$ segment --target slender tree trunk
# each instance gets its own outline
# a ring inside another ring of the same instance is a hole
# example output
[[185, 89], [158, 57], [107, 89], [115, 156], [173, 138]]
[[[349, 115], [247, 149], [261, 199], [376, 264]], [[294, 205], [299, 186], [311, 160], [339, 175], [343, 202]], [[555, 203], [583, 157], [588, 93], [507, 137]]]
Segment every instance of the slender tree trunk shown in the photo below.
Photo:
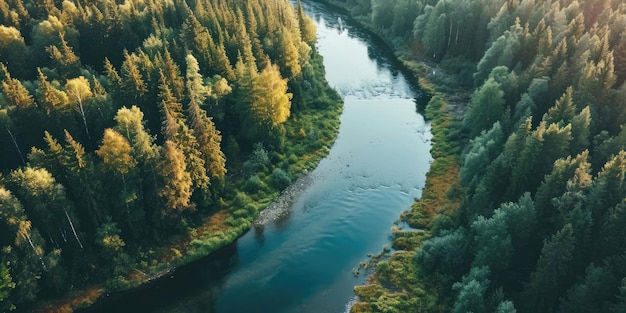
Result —
[[5, 128], [14, 144], [16, 148], [22, 163], [24, 165], [26, 164], [22, 154], [21, 150], [18, 145], [16, 140], [7, 124], [6, 126], [5, 124]]
[[85, 130], [88, 138], [91, 139], [89, 133], [88, 129], [87, 124], [86, 118], [83, 106], [82, 101], [78, 100], [79, 104], [80, 111], [84, 125]]
[[39, 258], [42, 265], [45, 270], [48, 271], [47, 267], [44, 262], [43, 260], [37, 251], [28, 232], [25, 232], [25, 236], [26, 236], [30, 245], [34, 252], [38, 257]]
[[64, 212], [67, 218], [70, 225], [75, 238], [79, 244], [80, 248], [83, 249], [85, 249], [84, 248], [78, 236], [72, 221], [68, 214], [66, 209], [64, 207]]
[[449, 50], [451, 41], [452, 27], [452, 21], [450, 21], [450, 24], [448, 37], [448, 41], [447, 45], [446, 52]]
[[[65, 233], [60, 227], [58, 230], [61, 235], [64, 242], [65, 243], [69, 242], [68, 241], [66, 237]], [[59, 247], [57, 244], [57, 248]]]

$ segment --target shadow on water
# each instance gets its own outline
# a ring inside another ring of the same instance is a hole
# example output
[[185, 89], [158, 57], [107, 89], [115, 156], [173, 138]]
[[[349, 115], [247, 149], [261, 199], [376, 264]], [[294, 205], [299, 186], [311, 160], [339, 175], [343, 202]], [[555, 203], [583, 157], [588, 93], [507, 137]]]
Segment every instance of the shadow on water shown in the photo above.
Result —
[[[395, 77], [400, 75], [404, 76], [411, 87], [416, 93], [416, 99], [419, 106], [425, 105], [429, 101], [430, 97], [419, 85], [418, 80], [414, 73], [406, 67], [397, 57], [393, 49], [379, 36], [369, 29], [364, 27], [347, 13], [345, 9], [329, 4], [324, 1], [311, 1], [302, 1], [304, 10], [319, 24], [319, 20], [323, 20], [325, 24], [339, 32], [347, 31], [349, 38], [354, 38], [367, 43], [368, 55], [371, 60], [375, 61], [379, 68], [389, 70], [391, 74]], [[316, 13], [311, 14], [312, 10]]]
[[[215, 290], [222, 286], [228, 274], [238, 264], [237, 242], [223, 248], [208, 257], [199, 260], [177, 269], [167, 275], [145, 284], [135, 289], [127, 291], [105, 295], [94, 305], [86, 309], [76, 310], [77, 313], [139, 312], [155, 312], [171, 304], [190, 297], [197, 293], [202, 292], [204, 297], [209, 296], [215, 298], [214, 291], [207, 294], [206, 290]], [[215, 312], [215, 308], [207, 307], [202, 307], [201, 311], [196, 311], [206, 313]], [[214, 303], [214, 299], [207, 299], [206, 303]], [[183, 312], [193, 312], [187, 307]]]

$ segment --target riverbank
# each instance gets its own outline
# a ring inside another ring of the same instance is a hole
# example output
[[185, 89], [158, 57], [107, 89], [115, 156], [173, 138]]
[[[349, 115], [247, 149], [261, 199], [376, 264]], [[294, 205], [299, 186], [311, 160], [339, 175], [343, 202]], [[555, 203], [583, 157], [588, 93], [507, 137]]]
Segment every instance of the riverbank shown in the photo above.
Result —
[[[374, 260], [374, 274], [368, 278], [368, 284], [363, 286], [355, 286], [355, 292], [360, 300], [351, 307], [351, 313], [376, 312], [384, 312], [392, 308], [401, 312], [414, 312], [416, 307], [418, 312], [448, 312], [447, 308], [436, 307], [437, 295], [432, 292], [437, 289], [432, 281], [425, 279], [414, 261], [417, 251], [424, 240], [430, 237], [431, 231], [450, 219], [460, 204], [462, 194], [458, 176], [460, 167], [458, 147], [449, 140], [450, 131], [453, 130], [451, 115], [446, 102], [438, 92], [431, 90], [432, 97], [426, 108], [426, 118], [431, 121], [431, 128], [433, 135], [433, 146], [431, 152], [433, 161], [426, 177], [426, 184], [420, 199], [413, 204], [411, 210], [401, 214], [401, 219], [412, 228], [406, 229], [394, 227], [392, 245], [395, 250], [388, 258], [381, 261]], [[422, 84], [427, 82], [421, 79]]]

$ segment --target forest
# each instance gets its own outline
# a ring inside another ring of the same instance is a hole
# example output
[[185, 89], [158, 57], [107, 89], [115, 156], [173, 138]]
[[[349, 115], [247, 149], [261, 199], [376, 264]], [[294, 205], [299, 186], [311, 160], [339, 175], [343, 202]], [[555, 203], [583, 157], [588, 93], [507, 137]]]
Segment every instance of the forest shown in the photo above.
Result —
[[[626, 127], [626, 3], [620, 0], [331, 0], [331, 4], [344, 8], [356, 19], [387, 40], [406, 64], [419, 72], [432, 87], [432, 96], [425, 115], [432, 120], [435, 145], [431, 152], [435, 158], [424, 195], [402, 219], [423, 232], [397, 231], [394, 246], [398, 251], [389, 258], [378, 263], [372, 285], [355, 288], [362, 301], [352, 308], [352, 312], [612, 312], [626, 312]], [[463, 115], [453, 115], [451, 102], [463, 97], [467, 93]], [[425, 60], [425, 65], [416, 65], [418, 60]]]
[[167, 272], [172, 267], [198, 259], [233, 241], [248, 229], [252, 220], [284, 187], [320, 159], [334, 139], [341, 109], [339, 96], [326, 85], [321, 58], [315, 51], [316, 27], [301, 9], [287, 1], [245, 0], [126, 0], [0, 0], [0, 277], [0, 311], [27, 311], [42, 302], [68, 296], [75, 299], [74, 308], [88, 305], [104, 291], [122, 290]]

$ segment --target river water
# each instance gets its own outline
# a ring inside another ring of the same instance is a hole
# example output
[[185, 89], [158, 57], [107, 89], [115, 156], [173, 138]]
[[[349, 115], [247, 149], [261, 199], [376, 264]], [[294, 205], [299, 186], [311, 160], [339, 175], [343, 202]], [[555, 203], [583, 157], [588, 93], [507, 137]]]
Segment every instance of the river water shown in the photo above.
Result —
[[317, 50], [324, 58], [327, 80], [343, 97], [344, 105], [338, 137], [329, 154], [308, 177], [306, 185], [286, 212], [279, 218], [256, 223], [251, 230], [232, 245], [205, 259], [177, 270], [173, 275], [156, 283], [141, 287], [131, 297], [101, 302], [102, 312], [221, 312], [225, 313], [284, 312], [346, 312], [354, 301], [353, 286], [364, 283], [365, 275], [355, 276], [353, 272], [368, 254], [376, 254], [389, 244], [390, 230], [400, 213], [410, 208], [411, 203], [421, 195], [430, 161], [430, 126], [416, 110], [417, 93], [389, 58], [389, 52], [367, 34], [347, 22], [347, 18], [319, 4], [303, 1], [304, 10], [316, 22], [318, 33]]

